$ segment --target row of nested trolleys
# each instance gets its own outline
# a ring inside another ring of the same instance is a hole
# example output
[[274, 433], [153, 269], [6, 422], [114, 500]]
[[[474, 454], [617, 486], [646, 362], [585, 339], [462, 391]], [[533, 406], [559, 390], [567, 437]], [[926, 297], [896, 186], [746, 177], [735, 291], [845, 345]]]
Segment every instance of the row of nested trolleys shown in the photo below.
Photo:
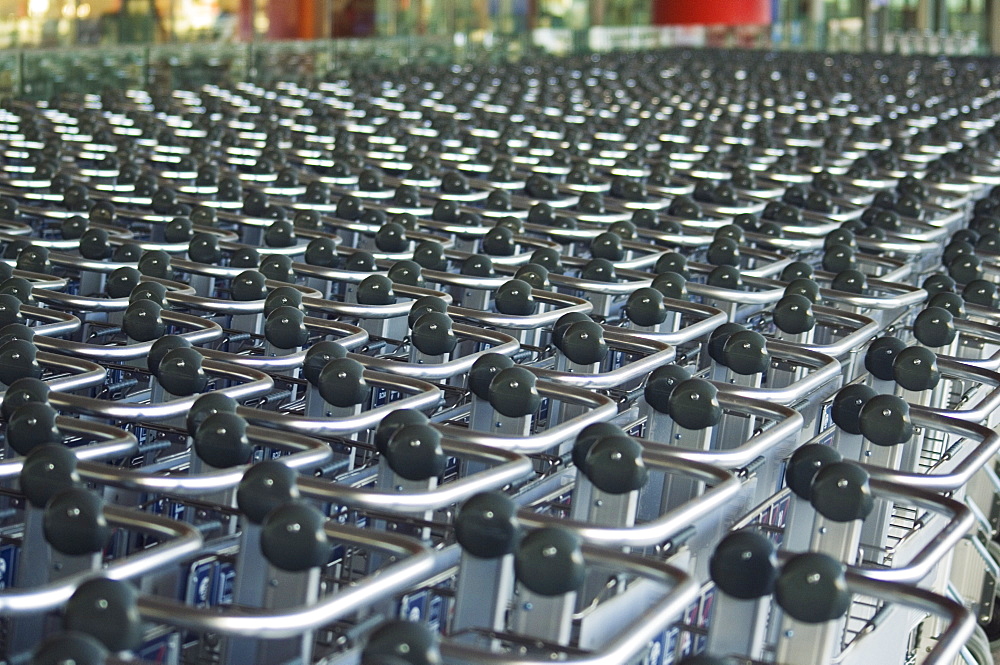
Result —
[[993, 61], [671, 51], [452, 68], [423, 66], [266, 90], [245, 84], [188, 91], [116, 92], [30, 104], [10, 100], [0, 111], [0, 376], [4, 454], [0, 464], [0, 646], [6, 663], [382, 664], [570, 662], [591, 665], [751, 662], [788, 664], [990, 662], [997, 561], [1000, 348], [997, 284], [1000, 279], [1000, 77]]

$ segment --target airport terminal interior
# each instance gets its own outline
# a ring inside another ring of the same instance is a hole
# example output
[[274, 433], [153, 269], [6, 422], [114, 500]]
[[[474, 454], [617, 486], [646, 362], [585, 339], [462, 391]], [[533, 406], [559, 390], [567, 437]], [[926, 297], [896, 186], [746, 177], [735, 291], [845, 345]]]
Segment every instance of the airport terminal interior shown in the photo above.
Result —
[[977, 665], [995, 665], [1000, 648], [1000, 0], [0, 0], [0, 665]]

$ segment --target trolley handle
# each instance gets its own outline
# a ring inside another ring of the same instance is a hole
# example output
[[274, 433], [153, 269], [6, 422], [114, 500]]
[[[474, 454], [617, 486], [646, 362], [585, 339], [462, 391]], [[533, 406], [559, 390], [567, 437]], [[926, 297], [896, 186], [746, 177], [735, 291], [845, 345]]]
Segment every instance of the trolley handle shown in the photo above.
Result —
[[632, 353], [644, 354], [643, 357], [606, 372], [587, 374], [575, 372], [565, 372], [536, 367], [526, 367], [536, 376], [547, 381], [595, 390], [609, 389], [617, 387], [645, 376], [660, 366], [673, 362], [676, 355], [676, 348], [660, 341], [638, 337], [615, 327], [603, 326], [605, 339], [611, 349]]
[[[641, 615], [636, 618], [630, 630], [623, 631], [597, 651], [567, 654], [560, 662], [575, 665], [618, 665], [629, 662], [670, 626], [698, 596], [700, 588], [684, 571], [664, 563], [636, 557], [593, 545], [583, 544], [582, 550], [586, 561], [617, 571], [638, 576], [652, 581], [665, 588], [663, 594]], [[461, 662], [485, 665], [547, 665], [553, 661], [546, 656], [526, 657], [483, 651], [447, 638], [441, 642], [441, 652], [447, 662]]]
[[591, 424], [608, 421], [619, 413], [617, 403], [611, 397], [579, 387], [546, 381], [537, 381], [536, 388], [542, 397], [554, 398], [565, 403], [589, 407], [585, 411], [567, 421], [560, 423], [558, 427], [548, 429], [543, 432], [525, 436], [515, 436], [484, 433], [444, 424], [435, 425], [446, 437], [459, 437], [471, 443], [507, 451], [515, 451], [526, 454], [534, 454], [546, 451], [563, 442], [574, 438], [584, 429]]
[[216, 608], [199, 608], [166, 598], [140, 595], [137, 607], [145, 620], [194, 631], [267, 639], [294, 637], [347, 617], [374, 604], [391, 598], [425, 581], [437, 573], [447, 570], [458, 562], [458, 546], [439, 551], [428, 550], [420, 541], [388, 532], [367, 530], [327, 521], [324, 530], [329, 537], [341, 542], [382, 550], [403, 558], [382, 568], [377, 576], [370, 576], [310, 605], [279, 610], [243, 607], [236, 611], [220, 611]]
[[[59, 392], [52, 392], [48, 401], [55, 407], [81, 414], [119, 420], [139, 420], [156, 421], [186, 414], [199, 396], [197, 394], [155, 404], [133, 404], [116, 401], [110, 401]], [[223, 388], [216, 391], [239, 401], [266, 394], [274, 388], [274, 381], [268, 374], [254, 369], [236, 366], [206, 357], [202, 366], [205, 371], [226, 380], [239, 381], [236, 385]], [[51, 387], [56, 390], [54, 383], [50, 383]]]
[[298, 486], [302, 495], [328, 502], [346, 505], [356, 508], [407, 514], [422, 514], [431, 510], [437, 510], [461, 502], [478, 493], [501, 489], [506, 485], [525, 479], [533, 474], [532, 461], [521, 453], [484, 446], [457, 439], [445, 437], [442, 442], [445, 452], [495, 465], [463, 478], [439, 485], [432, 489], [397, 492], [390, 488], [386, 490], [375, 490], [332, 483], [327, 480], [302, 476], [298, 479]]
[[0, 613], [39, 613], [58, 608], [70, 598], [78, 586], [89, 579], [100, 576], [115, 580], [126, 580], [139, 577], [167, 566], [175, 565], [199, 552], [203, 545], [203, 539], [198, 529], [192, 525], [157, 515], [112, 505], [104, 505], [103, 512], [109, 523], [122, 528], [152, 535], [162, 542], [114, 561], [100, 571], [82, 571], [42, 586], [26, 589], [12, 587], [0, 591]]
[[910, 415], [914, 426], [938, 429], [978, 442], [977, 446], [954, 465], [949, 472], [938, 474], [925, 474], [906, 472], [861, 464], [871, 475], [872, 479], [883, 480], [911, 487], [918, 487], [937, 492], [955, 491], [967, 483], [1000, 449], [1000, 436], [990, 428], [941, 414], [925, 407], [910, 406]]
[[544, 514], [526, 508], [518, 511], [518, 518], [523, 525], [533, 528], [558, 527], [574, 532], [586, 543], [611, 547], [643, 547], [661, 544], [677, 534], [724, 508], [731, 499], [739, 493], [742, 487], [742, 481], [729, 471], [714, 465], [684, 459], [661, 445], [653, 444], [643, 449], [643, 459], [649, 468], [673, 472], [681, 471], [681, 475], [706, 483], [709, 488], [694, 500], [688, 501], [655, 519], [629, 527], [604, 527]]
[[[79, 419], [60, 415], [56, 417], [55, 424], [60, 432], [75, 434], [94, 439], [95, 442], [87, 445], [74, 447], [72, 451], [80, 461], [106, 460], [120, 458], [134, 453], [138, 447], [138, 442], [134, 435], [119, 428], [101, 423], [89, 422], [84, 427]], [[0, 479], [16, 477], [22, 470], [25, 458], [16, 457], [0, 461]]]
[[803, 417], [798, 411], [787, 406], [724, 391], [720, 389], [717, 395], [721, 407], [768, 419], [774, 421], [774, 425], [754, 436], [740, 446], [722, 450], [700, 450], [675, 448], [662, 443], [642, 439], [638, 439], [647, 450], [669, 450], [671, 455], [679, 459], [711, 465], [721, 468], [732, 469], [743, 468], [760, 457], [764, 456], [773, 448], [791, 440], [795, 440], [800, 435], [803, 423]]
[[347, 356], [375, 370], [395, 375], [424, 380], [439, 380], [451, 378], [469, 371], [477, 360], [482, 356], [489, 353], [497, 353], [508, 356], [516, 353], [520, 346], [516, 339], [503, 333], [461, 324], [455, 324], [452, 329], [463, 339], [471, 340], [491, 345], [479, 351], [441, 363], [416, 364], [397, 362], [389, 359], [351, 354]]
[[[443, 392], [439, 386], [418, 379], [366, 369], [363, 377], [371, 384], [410, 393], [411, 396], [350, 416], [321, 418], [316, 419], [246, 407], [239, 407], [236, 413], [250, 421], [287, 431], [324, 436], [335, 436], [354, 433], [375, 427], [387, 416], [394, 411], [401, 409], [410, 409], [423, 411], [435, 408], [440, 404], [443, 398]], [[359, 355], [355, 358], [367, 358]]]
[[784, 388], [742, 388], [732, 384], [716, 383], [719, 391], [751, 398], [763, 399], [785, 405], [789, 405], [800, 401], [827, 384], [838, 379], [841, 375], [840, 362], [831, 356], [796, 345], [776, 340], [767, 340], [767, 347], [772, 356], [781, 359], [790, 359], [813, 369], [802, 379]]
[[[238, 486], [249, 465], [241, 465], [189, 476], [157, 474], [83, 461], [77, 466], [82, 478], [98, 484], [141, 491], [184, 496], [197, 496]], [[328, 444], [315, 438], [289, 432], [281, 432], [263, 427], [251, 426], [246, 429], [251, 441], [267, 447], [289, 451], [290, 455], [279, 457], [276, 461], [296, 470], [324, 464], [334, 454]]]

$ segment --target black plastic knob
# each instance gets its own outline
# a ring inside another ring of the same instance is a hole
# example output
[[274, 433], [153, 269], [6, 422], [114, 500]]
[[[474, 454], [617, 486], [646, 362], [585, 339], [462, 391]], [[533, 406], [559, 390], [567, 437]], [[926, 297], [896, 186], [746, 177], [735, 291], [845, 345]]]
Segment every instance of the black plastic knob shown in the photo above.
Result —
[[614, 262], [623, 260], [626, 255], [626, 251], [622, 244], [622, 240], [620, 236], [609, 231], [601, 233], [592, 240], [590, 246], [591, 255], [595, 258], [599, 258]]
[[893, 367], [894, 378], [899, 385], [908, 390], [917, 391], [930, 390], [936, 387], [940, 381], [941, 376], [937, 363], [937, 357], [934, 352], [924, 347], [915, 346], [904, 349], [897, 357]]
[[69, 633], [60, 633], [46, 638], [40, 645], [31, 658], [30, 665], [66, 665], [70, 663], [77, 665], [105, 665], [109, 654], [106, 648], [95, 638], [82, 633], [73, 632]]
[[325, 565], [329, 561], [333, 547], [324, 529], [326, 518], [313, 506], [301, 502], [295, 501], [281, 505], [272, 510], [263, 520], [260, 540], [261, 550], [268, 561], [275, 567], [288, 572], [302, 572]]
[[1000, 300], [996, 285], [986, 280], [978, 279], [970, 282], [965, 286], [962, 292], [963, 299], [968, 303], [996, 309]]
[[512, 279], [500, 286], [496, 291], [494, 297], [497, 311], [502, 314], [516, 316], [529, 316], [535, 313], [537, 304], [532, 293], [532, 287], [525, 281], [518, 279]]
[[812, 303], [806, 296], [795, 294], [784, 295], [776, 304], [772, 316], [775, 325], [783, 332], [793, 335], [801, 334], [812, 330], [816, 324], [816, 319], [812, 307]]
[[14, 323], [5, 325], [0, 328], [0, 347], [12, 340], [20, 340], [28, 342], [33, 342], [35, 335], [34, 330], [25, 324]]
[[840, 243], [835, 243], [826, 248], [822, 260], [823, 269], [829, 272], [838, 273], [842, 272], [846, 270], [854, 269], [856, 262], [854, 251], [851, 247]]
[[304, 321], [304, 314], [300, 309], [284, 306], [273, 310], [265, 321], [264, 331], [266, 340], [272, 345], [280, 349], [292, 349], [304, 346], [308, 342], [309, 332]]
[[197, 233], [191, 239], [188, 246], [188, 258], [192, 261], [209, 265], [217, 263], [221, 259], [222, 253], [218, 243], [218, 236], [208, 233]]
[[860, 428], [864, 437], [876, 445], [885, 446], [891, 446], [907, 442], [912, 436], [914, 427], [910, 418], [910, 413], [909, 405], [902, 398], [892, 395], [879, 395], [869, 400], [862, 408], [860, 418]]
[[509, 357], [496, 353], [488, 353], [477, 358], [470, 370], [468, 376], [468, 388], [479, 398], [488, 400], [490, 385], [493, 380], [501, 371], [514, 366], [514, 362]]
[[928, 307], [918, 314], [914, 320], [913, 327], [914, 336], [918, 341], [927, 346], [936, 348], [949, 345], [954, 341], [957, 335], [957, 330], [954, 324], [954, 316], [948, 311], [940, 307]]
[[595, 442], [587, 454], [583, 468], [588, 478], [595, 487], [609, 494], [623, 494], [641, 489], [649, 480], [649, 473], [642, 456], [642, 446], [634, 439], [622, 434], [615, 436], [602, 438]]
[[233, 413], [220, 411], [205, 418], [197, 428], [194, 435], [194, 450], [200, 459], [210, 466], [217, 468], [228, 468], [246, 464], [253, 458], [254, 448], [246, 433], [247, 423], [242, 417]]
[[959, 284], [964, 285], [976, 280], [982, 279], [984, 272], [980, 260], [974, 255], [965, 254], [955, 257], [952, 261], [947, 264], [948, 275]]
[[517, 507], [507, 494], [498, 491], [481, 493], [473, 496], [462, 505], [455, 520], [455, 531], [456, 539], [465, 552], [478, 558], [493, 559], [513, 553], [520, 538], [520, 526], [517, 516]]
[[[258, 269], [260, 274], [267, 280], [290, 283], [294, 283], [296, 278], [293, 266], [292, 260], [289, 256], [272, 254], [264, 257], [260, 260]], [[253, 299], [261, 299], [259, 298], [250, 298]]]
[[23, 324], [24, 318], [21, 312], [21, 301], [13, 295], [7, 294], [0, 294], [0, 327], [12, 324]]
[[687, 268], [687, 260], [685, 256], [676, 252], [665, 252], [657, 261], [654, 269], [657, 274], [662, 274], [667, 272], [677, 274], [686, 279], [690, 279], [690, 275]]
[[408, 317], [408, 325], [411, 329], [418, 319], [427, 313], [432, 312], [447, 313], [448, 305], [445, 300], [437, 296], [423, 296], [412, 302]]
[[208, 385], [209, 378], [202, 366], [203, 357], [197, 349], [181, 347], [168, 351], [163, 357], [158, 366], [156, 376], [158, 382], [168, 393], [184, 397], [204, 392]]
[[590, 320], [584, 320], [570, 324], [566, 329], [562, 331], [557, 342], [558, 349], [572, 362], [581, 365], [589, 365], [601, 362], [607, 357], [609, 350], [607, 343], [604, 338], [604, 330], [600, 324]]
[[742, 330], [734, 333], [727, 338], [722, 350], [723, 364], [735, 373], [743, 375], [751, 375], [766, 372], [770, 362], [770, 356], [767, 350], [766, 339], [756, 331]]
[[24, 404], [33, 403], [47, 403], [51, 392], [49, 386], [42, 380], [32, 377], [26, 377], [13, 381], [8, 387], [4, 394], [3, 401], [0, 405], [0, 415], [5, 420], [9, 421], [15, 410]]
[[20, 490], [25, 497], [35, 508], [43, 508], [54, 495], [66, 489], [79, 486], [80, 479], [77, 469], [77, 458], [70, 449], [62, 445], [47, 444], [34, 447], [24, 459], [19, 478]]
[[295, 246], [297, 240], [297, 236], [293, 223], [279, 220], [272, 223], [267, 229], [264, 234], [264, 242], [267, 247], [283, 248]]
[[739, 289], [742, 285], [742, 276], [738, 267], [726, 265], [722, 265], [715, 268], [709, 273], [706, 279], [707, 285], [715, 287], [734, 290]]
[[144, 636], [143, 621], [138, 608], [138, 591], [127, 582], [102, 578], [89, 580], [78, 586], [66, 604], [63, 623], [66, 629], [87, 634], [97, 639], [111, 652], [132, 651], [141, 646]]
[[294, 287], [290, 286], [282, 286], [274, 289], [267, 294], [264, 305], [264, 311], [265, 317], [269, 317], [276, 309], [283, 307], [289, 307], [302, 310], [303, 292]]
[[377, 451], [381, 454], [385, 454], [392, 436], [401, 428], [411, 425], [425, 425], [429, 423], [428, 417], [421, 412], [413, 409], [397, 409], [381, 420], [375, 430], [373, 442]]
[[670, 364], [658, 368], [651, 373], [647, 381], [644, 391], [644, 397], [646, 401], [652, 408], [661, 413], [669, 413], [669, 400], [675, 388], [681, 383], [691, 378], [690, 372], [681, 366]]
[[581, 279], [603, 283], [613, 283], [617, 281], [617, 276], [615, 266], [611, 261], [601, 258], [594, 258], [587, 262], [581, 271], [580, 275]]
[[530, 532], [520, 542], [515, 553], [515, 571], [518, 581], [532, 592], [545, 596], [557, 596], [578, 590], [584, 584], [585, 564], [582, 553], [581, 540], [576, 534], [559, 528], [546, 528]]
[[339, 257], [337, 253], [336, 242], [331, 238], [324, 237], [311, 240], [307, 246], [304, 255], [305, 262], [309, 265], [334, 268], [339, 264]]
[[728, 534], [716, 548], [709, 562], [709, 571], [712, 579], [720, 590], [728, 596], [744, 600], [756, 599], [769, 595], [773, 592], [779, 573], [775, 545], [762, 534], [745, 529]]
[[711, 265], [718, 266], [725, 265], [737, 267], [740, 265], [740, 254], [739, 245], [737, 241], [731, 238], [724, 237], [715, 239], [709, 246], [707, 250], [706, 260]]
[[941, 292], [931, 297], [928, 302], [928, 307], [938, 307], [947, 311], [955, 318], [963, 319], [967, 317], [965, 302], [961, 295], [951, 292]]
[[230, 284], [230, 295], [233, 300], [244, 302], [260, 300], [264, 300], [267, 294], [266, 277], [260, 272], [256, 270], [247, 270], [234, 277]]
[[411, 333], [411, 339], [414, 346], [422, 353], [432, 356], [444, 355], [453, 352], [458, 342], [458, 339], [453, 329], [453, 322], [447, 314], [439, 312], [429, 312], [424, 314], [414, 323]]
[[6, 439], [9, 446], [20, 455], [26, 455], [39, 446], [50, 444], [61, 444], [63, 438], [56, 424], [57, 411], [47, 403], [29, 402], [18, 407], [14, 410], [7, 422]]
[[172, 279], [172, 273], [170, 255], [163, 251], [157, 250], [152, 250], [144, 253], [140, 258], [137, 265], [139, 272], [145, 276], [161, 279]]
[[939, 274], [932, 274], [925, 279], [921, 286], [932, 297], [943, 292], [956, 292], [956, 281], [947, 275]]
[[668, 413], [675, 423], [687, 429], [698, 430], [717, 425], [721, 419], [723, 414], [722, 408], [718, 400], [718, 389], [706, 380], [696, 378], [692, 378], [679, 383], [674, 389], [669, 398]]
[[37, 247], [33, 246], [23, 250], [17, 257], [16, 267], [20, 270], [42, 274], [48, 274], [51, 270], [51, 266], [48, 249], [43, 247]]
[[881, 380], [894, 380], [894, 363], [900, 352], [908, 346], [900, 339], [888, 336], [884, 336], [876, 339], [870, 344], [865, 356], [865, 368], [875, 377]]
[[252, 465], [244, 474], [237, 491], [236, 497], [239, 510], [251, 523], [261, 524], [269, 513], [276, 508], [299, 499], [299, 493], [296, 482], [297, 472], [285, 464], [272, 460], [267, 460]]
[[115, 270], [109, 275], [106, 281], [105, 289], [108, 296], [115, 299], [128, 297], [133, 289], [140, 283], [141, 275], [136, 269], [129, 267], [123, 267]]
[[130, 303], [142, 300], [148, 300], [160, 305], [161, 308], [167, 308], [167, 290], [165, 286], [158, 282], [140, 282], [131, 292], [129, 296]]
[[179, 335], [166, 335], [156, 340], [149, 348], [149, 352], [146, 356], [146, 368], [155, 376], [160, 372], [160, 364], [168, 353], [176, 349], [190, 348], [192, 343]]
[[238, 406], [237, 402], [231, 397], [219, 391], [213, 391], [199, 396], [193, 403], [186, 417], [186, 430], [193, 437], [202, 423], [210, 417], [218, 413], [224, 413], [235, 414]]
[[806, 444], [797, 449], [788, 461], [785, 472], [785, 482], [794, 494], [803, 499], [810, 500], [812, 495], [812, 486], [815, 478], [821, 469], [830, 464], [841, 462], [843, 457], [835, 448], [821, 444]]
[[598, 422], [587, 426], [577, 435], [571, 454], [574, 465], [580, 469], [585, 469], [587, 464], [586, 459], [592, 448], [600, 441], [605, 438], [622, 436], [623, 432], [620, 428], [610, 423]]
[[515, 418], [524, 417], [535, 413], [541, 405], [541, 398], [537, 389], [537, 379], [527, 368], [514, 366], [504, 369], [497, 373], [490, 383], [488, 398], [490, 403], [496, 411], [505, 416]]
[[484, 254], [501, 257], [512, 256], [517, 252], [517, 244], [513, 232], [507, 227], [497, 226], [487, 232], [481, 243], [481, 247]]
[[73, 556], [93, 554], [100, 552], [104, 549], [111, 535], [111, 529], [104, 515], [102, 500], [96, 494], [81, 488], [68, 488], [52, 496], [45, 509], [43, 516], [43, 531], [46, 541], [56, 550], [64, 554]]
[[177, 243], [190, 242], [193, 236], [193, 225], [190, 219], [183, 217], [176, 217], [164, 226], [164, 239], [169, 243]]
[[682, 275], [675, 272], [667, 271], [658, 274], [653, 280], [651, 287], [657, 290], [665, 297], [682, 300], [687, 298], [686, 280]]
[[447, 261], [444, 255], [444, 249], [440, 242], [427, 240], [418, 244], [413, 253], [413, 260], [423, 268], [429, 270], [446, 270], [447, 266]]
[[416, 262], [409, 260], [402, 260], [395, 263], [387, 270], [387, 275], [393, 284], [400, 284], [410, 286], [423, 286], [422, 268]]
[[40, 378], [42, 374], [42, 368], [37, 359], [37, 350], [32, 342], [20, 339], [11, 339], [0, 345], [0, 383], [8, 385], [21, 378]]
[[827, 464], [819, 470], [813, 480], [811, 488], [811, 503], [816, 510], [826, 518], [839, 522], [846, 522], [865, 519], [874, 508], [874, 499], [869, 484], [869, 473], [855, 463], [842, 461]]
[[775, 595], [777, 603], [788, 615], [803, 623], [816, 624], [834, 620], [844, 616], [850, 606], [852, 595], [846, 584], [844, 565], [829, 555], [817, 553], [805, 553], [794, 556], [784, 565], [775, 586]]
[[814, 273], [812, 265], [803, 261], [793, 261], [786, 266], [782, 271], [781, 276], [781, 280], [787, 282], [791, 282], [798, 279], [811, 279]]
[[333, 359], [346, 357], [347, 351], [342, 345], [330, 340], [322, 340], [310, 346], [306, 353], [302, 369], [303, 376], [314, 386], [318, 387], [320, 374], [325, 366]]
[[654, 326], [664, 322], [667, 316], [668, 312], [663, 302], [663, 294], [655, 288], [644, 287], [636, 290], [629, 297], [625, 306], [625, 313], [632, 322], [639, 326]]
[[494, 276], [494, 266], [490, 257], [483, 255], [473, 254], [462, 263], [461, 274], [468, 276], [485, 278]]
[[864, 273], [857, 270], [849, 269], [837, 273], [831, 281], [831, 289], [857, 295], [862, 295], [867, 287], [867, 279]]
[[368, 636], [368, 640], [361, 657], [361, 665], [440, 665], [442, 661], [438, 645], [439, 637], [427, 625], [400, 620], [391, 620], [383, 623]]
[[555, 249], [551, 247], [543, 247], [534, 251], [530, 257], [530, 261], [546, 268], [550, 273], [557, 274], [563, 274], [565, 268], [562, 266], [560, 253]]
[[391, 469], [402, 478], [413, 481], [424, 481], [441, 476], [445, 469], [447, 458], [441, 445], [441, 434], [428, 424], [411, 424], [401, 426], [392, 433], [386, 446], [384, 456]]
[[856, 435], [861, 434], [860, 423], [861, 408], [870, 400], [878, 394], [866, 384], [852, 384], [841, 389], [836, 395], [831, 406], [831, 416], [834, 423], [844, 431]]
[[158, 304], [150, 300], [139, 300], [129, 304], [124, 313], [122, 327], [128, 337], [139, 342], [149, 342], [163, 337], [166, 330], [166, 325], [163, 320], [161, 314], [163, 308]]
[[320, 373], [318, 387], [320, 394], [326, 402], [334, 406], [343, 408], [356, 406], [363, 403], [370, 396], [371, 388], [364, 376], [364, 366], [356, 360], [347, 357], [330, 360]]
[[103, 229], [94, 228], [85, 230], [79, 238], [79, 251], [82, 256], [87, 259], [97, 261], [102, 261], [111, 257], [112, 251], [109, 234]]
[[527, 283], [534, 289], [546, 290], [550, 289], [551, 285], [549, 279], [549, 270], [540, 264], [533, 263], [529, 263], [519, 267], [515, 274], [515, 279], [521, 280]]

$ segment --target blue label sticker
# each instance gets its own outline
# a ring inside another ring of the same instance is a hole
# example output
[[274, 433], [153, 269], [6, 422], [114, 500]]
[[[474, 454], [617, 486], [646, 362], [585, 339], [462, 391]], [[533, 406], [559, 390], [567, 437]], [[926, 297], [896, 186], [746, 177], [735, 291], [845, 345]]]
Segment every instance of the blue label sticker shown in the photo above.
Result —
[[236, 574], [235, 566], [229, 562], [221, 562], [218, 569], [215, 599], [214, 605], [231, 605], [234, 601], [234, 586]]
[[19, 548], [11, 543], [0, 547], [0, 589], [6, 589], [14, 587], [16, 578], [16, 572], [19, 555]]

